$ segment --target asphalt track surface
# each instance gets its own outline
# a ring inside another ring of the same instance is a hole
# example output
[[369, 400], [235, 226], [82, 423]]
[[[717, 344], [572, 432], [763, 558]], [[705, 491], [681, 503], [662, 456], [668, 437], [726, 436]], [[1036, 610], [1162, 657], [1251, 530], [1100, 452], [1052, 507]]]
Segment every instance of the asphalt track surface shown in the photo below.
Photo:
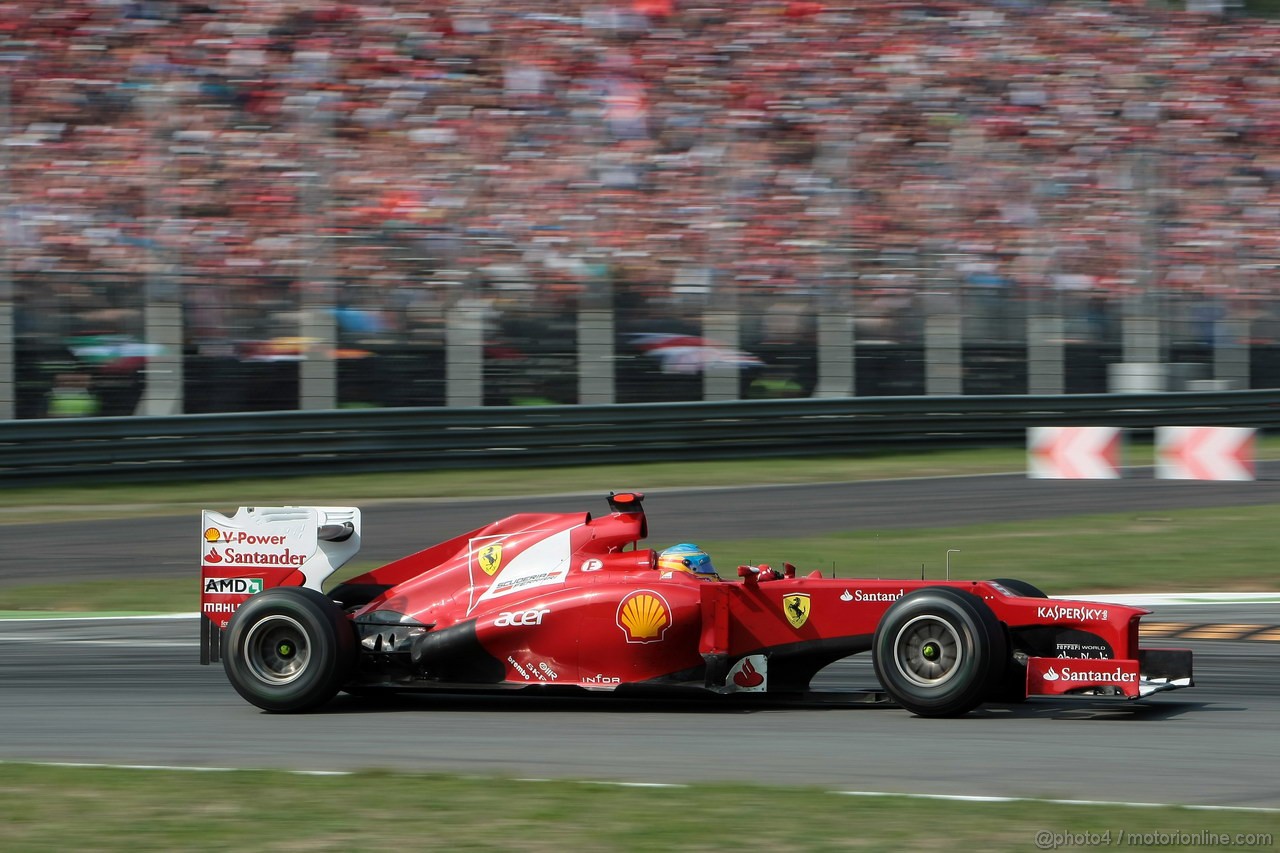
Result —
[[[1277, 664], [1275, 643], [1195, 642], [1198, 687], [1137, 702], [1033, 700], [1021, 705], [990, 705], [961, 719], [923, 720], [891, 706], [797, 707], [702, 703], [644, 703], [595, 697], [571, 700], [506, 696], [490, 698], [412, 696], [383, 702], [340, 697], [323, 711], [303, 716], [266, 714], [245, 703], [231, 689], [219, 667], [198, 667], [194, 618], [151, 622], [0, 623], [0, 678], [5, 732], [0, 757], [6, 760], [337, 770], [369, 769], [653, 783], [752, 782], [770, 786], [816, 786], [824, 789], [1280, 807]], [[827, 688], [871, 687], [874, 681], [866, 661], [857, 658], [820, 678]]]
[[[0, 629], [0, 760], [324, 770], [372, 769], [659, 783], [726, 781], [853, 790], [1280, 808], [1280, 736], [1280, 643], [1150, 639], [1145, 645], [1190, 647], [1196, 652], [1196, 687], [1140, 701], [1033, 700], [1021, 705], [990, 705], [961, 719], [927, 720], [889, 706], [626, 702], [602, 698], [412, 696], [377, 702], [342, 696], [319, 714], [280, 717], [259, 711], [236, 696], [219, 667], [199, 667], [194, 617], [142, 621], [3, 621]], [[662, 494], [649, 500], [651, 530], [687, 530], [716, 539], [772, 531], [799, 534], [828, 529], [937, 525], [1098, 512], [1280, 503], [1280, 485], [1270, 479], [1238, 484], [1170, 483], [1139, 479], [1104, 483], [1031, 481], [1014, 476]], [[70, 577], [194, 576], [196, 518], [6, 525], [0, 583], [21, 582], [33, 573]], [[364, 558], [389, 559], [516, 509], [604, 509], [599, 496], [519, 500], [377, 504], [366, 509]], [[1280, 625], [1280, 604], [1159, 608], [1150, 620]], [[866, 656], [828, 668], [814, 686], [841, 690], [875, 686]]]

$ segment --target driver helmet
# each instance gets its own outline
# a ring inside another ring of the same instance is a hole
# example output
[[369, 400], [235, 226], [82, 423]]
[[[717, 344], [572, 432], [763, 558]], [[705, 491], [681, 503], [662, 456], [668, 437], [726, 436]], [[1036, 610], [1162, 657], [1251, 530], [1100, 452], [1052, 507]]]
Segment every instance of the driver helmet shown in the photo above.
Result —
[[662, 571], [674, 571], [689, 572], [700, 575], [716, 575], [715, 570], [709, 555], [695, 544], [689, 543], [682, 543], [669, 547], [660, 553], [658, 559], [658, 568]]

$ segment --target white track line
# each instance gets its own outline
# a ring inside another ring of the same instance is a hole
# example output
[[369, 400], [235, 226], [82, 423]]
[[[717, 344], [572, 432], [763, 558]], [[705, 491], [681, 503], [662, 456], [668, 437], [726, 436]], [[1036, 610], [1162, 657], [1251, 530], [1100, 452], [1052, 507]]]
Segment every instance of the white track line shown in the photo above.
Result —
[[[201, 644], [197, 641], [114, 639], [71, 637], [48, 637], [38, 640], [41, 646], [65, 644], [76, 645], [113, 646], [132, 648], [198, 648]], [[34, 642], [30, 634], [0, 634], [0, 642], [13, 642], [30, 643]]]
[[[1280, 808], [1243, 806], [1040, 798], [1027, 797], [906, 793], [887, 791], [838, 790], [825, 793], [843, 796], [895, 798], [977, 803], [1023, 803], [1080, 806], [1143, 808], [1176, 808], [1193, 810], [1280, 814]], [[217, 767], [180, 765], [155, 765], [70, 762], [8, 761], [0, 760], [0, 764], [66, 768], [142, 770], [179, 772], [267, 772], [306, 776], [345, 776], [356, 775], [358, 771]], [[559, 780], [532, 777], [514, 779], [519, 782], [540, 783], [559, 781], [583, 785], [631, 788], [684, 789], [691, 786], [684, 783], [671, 783], [607, 780]]]
[[51, 616], [16, 616], [10, 617], [0, 616], [0, 622], [73, 622], [96, 621], [153, 621], [187, 619], [195, 619], [199, 613], [171, 613], [164, 614], [102, 615], [87, 614], [83, 615]]
[[1280, 808], [1219, 805], [1156, 803], [1129, 801], [1113, 801], [972, 795], [956, 795], [870, 791], [832, 791], [836, 795], [866, 797], [899, 797], [917, 799], [963, 802], [1004, 803], [1029, 803], [1063, 805], [1145, 808], [1176, 808], [1200, 810], [1280, 814]]
[[1268, 592], [1225, 592], [1221, 593], [1209, 592], [1192, 593], [1158, 593], [1113, 595], [1101, 594], [1052, 596], [1056, 598], [1103, 602], [1142, 607], [1148, 606], [1227, 604], [1280, 604], [1280, 593]]
[[[1102, 602], [1139, 607], [1158, 605], [1163, 606], [1187, 606], [1217, 604], [1280, 604], [1280, 593], [1272, 592], [1192, 592], [1184, 593], [1096, 594], [1050, 596], [1058, 599]], [[67, 616], [0, 617], [0, 622], [132, 621], [147, 621], [193, 619], [201, 615], [197, 613], [172, 613], [166, 614], [126, 615], [118, 616], [97, 616], [93, 615]]]
[[344, 776], [353, 775], [353, 771], [315, 770], [278, 770], [259, 768], [243, 768], [216, 766], [174, 765], [125, 764], [78, 762], [24, 761], [0, 760], [0, 764], [79, 769], [103, 769], [183, 772], [278, 772], [292, 775], [315, 776]]

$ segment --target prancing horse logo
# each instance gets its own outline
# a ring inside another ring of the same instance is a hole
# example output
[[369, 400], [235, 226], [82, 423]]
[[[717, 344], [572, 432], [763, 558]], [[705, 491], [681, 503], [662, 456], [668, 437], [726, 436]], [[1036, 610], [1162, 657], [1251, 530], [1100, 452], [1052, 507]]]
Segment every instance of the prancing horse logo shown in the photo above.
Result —
[[501, 566], [503, 545], [499, 542], [486, 545], [478, 552], [477, 558], [480, 567], [487, 575], [492, 576], [498, 571]]
[[802, 593], [786, 594], [782, 601], [784, 613], [788, 621], [793, 627], [798, 629], [804, 625], [810, 615], [811, 605], [810, 595]]

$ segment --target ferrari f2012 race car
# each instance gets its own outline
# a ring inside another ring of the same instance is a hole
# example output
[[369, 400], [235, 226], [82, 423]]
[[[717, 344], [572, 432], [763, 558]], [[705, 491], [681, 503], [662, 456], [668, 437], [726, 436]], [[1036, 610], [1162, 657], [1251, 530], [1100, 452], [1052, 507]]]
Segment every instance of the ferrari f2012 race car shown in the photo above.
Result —
[[323, 583], [361, 548], [361, 511], [352, 507], [241, 508], [231, 517], [209, 510], [202, 514], [201, 663], [222, 662], [232, 685], [248, 701], [271, 712], [296, 712], [317, 708], [340, 692], [517, 690], [725, 696], [817, 699], [810, 680], [833, 661], [870, 650], [881, 690], [875, 692], [919, 716], [959, 716], [988, 701], [1020, 701], [1032, 696], [1087, 695], [1133, 699], [1192, 684], [1191, 651], [1139, 648], [1139, 619], [1148, 611], [1114, 604], [1054, 599], [1017, 580], [942, 581], [839, 578], [743, 565], [735, 579], [659, 569], [657, 552], [638, 545], [648, 534], [642, 493], [620, 492], [608, 495], [609, 513], [517, 513], [326, 588]]

